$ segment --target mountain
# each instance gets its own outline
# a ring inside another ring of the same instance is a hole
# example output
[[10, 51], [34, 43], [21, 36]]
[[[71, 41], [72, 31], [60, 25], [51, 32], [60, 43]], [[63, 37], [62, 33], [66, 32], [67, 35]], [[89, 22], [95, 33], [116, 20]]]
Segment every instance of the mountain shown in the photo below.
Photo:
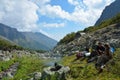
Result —
[[73, 35], [73, 33], [66, 35], [62, 40], [61, 38], [60, 42], [58, 42], [57, 46], [53, 49], [54, 53], [67, 54], [65, 55], [72, 54], [73, 54], [79, 51], [85, 50], [85, 47], [93, 47], [96, 43], [100, 41], [104, 43], [109, 43], [110, 45], [115, 47], [116, 48], [120, 48], [120, 14], [117, 15], [112, 18], [108, 20], [106, 20], [98, 25], [99, 26], [93, 26], [86, 28], [82, 31], [79, 31]]
[[16, 49], [21, 50], [24, 49], [20, 46], [19, 46], [13, 42], [9, 40], [2, 36], [0, 36], [0, 50], [9, 50], [15, 49], [18, 50]]
[[[27, 47], [35, 49], [40, 49], [40, 48], [44, 50], [49, 50], [53, 48], [57, 43], [57, 41], [48, 37], [41, 33], [37, 32], [36, 33], [30, 32], [22, 32], [22, 34], [26, 37], [26, 41], [28, 42], [24, 42], [20, 45]], [[28, 46], [28, 44], [29, 44], [29, 45]]]
[[100, 17], [96, 22], [95, 25], [97, 25], [101, 23], [103, 21], [111, 18], [117, 14], [120, 13], [120, 0], [117, 0], [115, 1], [108, 6], [106, 7], [105, 8], [102, 13]]
[[41, 33], [26, 32], [20, 32], [16, 30], [18, 29], [12, 28], [10, 27], [1, 23], [0, 24], [0, 35], [12, 41], [21, 46], [25, 48], [35, 49], [50, 50], [57, 44], [57, 41], [48, 37], [45, 35]]
[[7, 46], [12, 46], [16, 44], [13, 43], [7, 39], [1, 36], [0, 37], [0, 49]]

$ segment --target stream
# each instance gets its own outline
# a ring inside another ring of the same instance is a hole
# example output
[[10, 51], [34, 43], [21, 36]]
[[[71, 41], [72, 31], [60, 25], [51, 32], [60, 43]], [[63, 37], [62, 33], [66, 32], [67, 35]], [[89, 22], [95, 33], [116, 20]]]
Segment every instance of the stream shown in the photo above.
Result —
[[59, 63], [61, 61], [61, 57], [57, 57], [55, 58], [47, 59], [44, 63], [45, 66], [54, 66], [55, 61], [56, 62]]

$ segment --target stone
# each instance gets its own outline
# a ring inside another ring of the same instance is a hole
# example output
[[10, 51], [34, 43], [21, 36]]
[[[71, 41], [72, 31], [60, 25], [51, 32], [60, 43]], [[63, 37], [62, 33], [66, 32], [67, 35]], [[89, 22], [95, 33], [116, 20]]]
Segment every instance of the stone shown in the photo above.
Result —
[[34, 79], [36, 80], [41, 79], [42, 75], [41, 72], [35, 72], [34, 75]]
[[13, 78], [13, 74], [12, 76], [11, 72], [7, 72], [6, 75], [6, 77], [11, 78]]
[[[59, 70], [55, 71], [50, 71], [52, 70], [50, 69], [55, 67], [50, 67], [44, 68], [42, 75], [42, 80], [46, 80], [47, 79], [52, 80], [50, 79], [53, 75], [55, 78], [55, 79], [59, 80], [65, 80], [66, 74], [70, 71], [70, 67], [66, 66], [62, 66]], [[59, 78], [60, 79], [58, 79], [58, 78]]]

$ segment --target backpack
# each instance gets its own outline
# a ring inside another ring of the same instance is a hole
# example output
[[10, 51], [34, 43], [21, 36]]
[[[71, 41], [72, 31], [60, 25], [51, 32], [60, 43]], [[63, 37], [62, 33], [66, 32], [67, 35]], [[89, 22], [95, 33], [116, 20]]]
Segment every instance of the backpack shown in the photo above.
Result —
[[110, 50], [112, 54], [115, 52], [115, 48], [114, 47], [110, 47]]
[[82, 52], [80, 52], [76, 54], [76, 57], [79, 58], [84, 56]]

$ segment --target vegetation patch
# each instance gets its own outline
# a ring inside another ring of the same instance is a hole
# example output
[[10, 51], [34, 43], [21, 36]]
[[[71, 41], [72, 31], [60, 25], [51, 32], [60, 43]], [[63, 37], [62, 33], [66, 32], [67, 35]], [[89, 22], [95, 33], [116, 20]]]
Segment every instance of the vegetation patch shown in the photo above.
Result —
[[119, 72], [120, 66], [120, 61], [119, 63], [120, 59], [120, 47], [119, 50], [118, 48], [114, 54], [114, 56], [112, 60], [108, 63], [107, 64], [107, 65], [102, 73], [98, 74], [98, 72], [95, 68], [95, 63], [87, 63], [86, 60], [82, 61], [79, 60], [75, 62], [72, 61], [75, 59], [75, 55], [66, 57], [64, 57], [62, 61], [63, 65], [69, 66], [71, 70], [71, 71], [67, 76], [67, 80], [120, 80], [120, 75], [119, 77], [120, 73], [120, 70]]
[[73, 31], [72, 33], [68, 34], [62, 39], [60, 41], [58, 44], [65, 43], [63, 44], [69, 43], [69, 42], [74, 40], [75, 34]]
[[[120, 13], [118, 14], [112, 18], [104, 21], [99, 24], [100, 25], [95, 26], [91, 26], [87, 28], [86, 28], [82, 31], [78, 31], [79, 33], [82, 32], [88, 33], [97, 31], [98, 30], [109, 26], [110, 25], [118, 23], [120, 23]], [[58, 44], [66, 44], [74, 40], [75, 38], [75, 34], [77, 33], [74, 32], [67, 34], [63, 39], [62, 38]]]
[[0, 61], [0, 72], [7, 70], [10, 66], [16, 62], [16, 60], [14, 59], [12, 59], [8, 61]]
[[43, 67], [42, 59], [41, 61], [40, 59], [35, 57], [26, 56], [22, 58], [21, 58], [18, 60], [20, 64], [18, 68], [18, 70], [16, 74], [13, 79], [14, 80], [18, 80], [23, 79], [24, 80], [28, 79], [32, 77], [33, 76], [29, 75], [35, 72], [41, 72]]

